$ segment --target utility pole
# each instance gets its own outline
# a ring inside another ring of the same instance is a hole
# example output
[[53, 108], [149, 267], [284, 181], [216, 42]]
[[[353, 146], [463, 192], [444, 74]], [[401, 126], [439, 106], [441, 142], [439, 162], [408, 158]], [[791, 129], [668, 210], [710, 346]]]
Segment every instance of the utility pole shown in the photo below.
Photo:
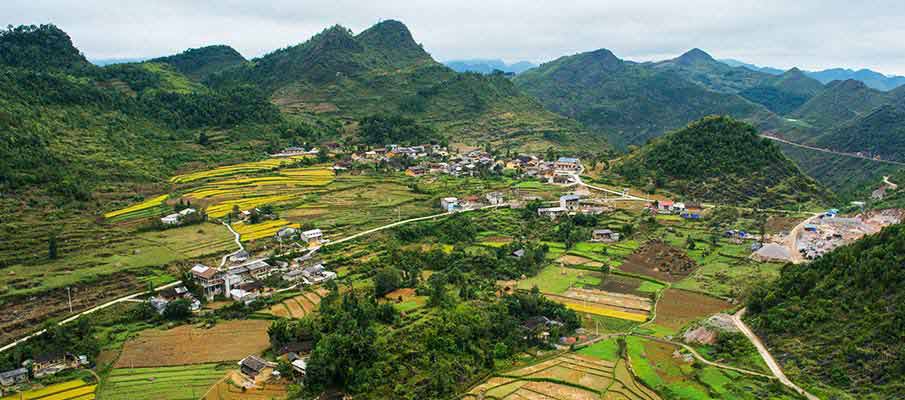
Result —
[[71, 293], [71, 288], [69, 287], [67, 287], [67, 291], [69, 308], [69, 312], [71, 315], [73, 311]]

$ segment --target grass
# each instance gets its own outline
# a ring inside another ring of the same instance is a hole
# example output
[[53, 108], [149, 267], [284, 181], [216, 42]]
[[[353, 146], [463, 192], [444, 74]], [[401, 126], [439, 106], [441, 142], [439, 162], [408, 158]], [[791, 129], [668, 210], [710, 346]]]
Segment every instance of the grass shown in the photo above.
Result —
[[591, 346], [585, 347], [577, 351], [578, 354], [585, 355], [608, 361], [617, 361], [620, 357], [620, 346], [615, 337], [592, 344]]
[[557, 266], [551, 265], [541, 270], [536, 276], [518, 282], [518, 288], [527, 290], [537, 286], [541, 292], [546, 293], [560, 294], [566, 292], [572, 286], [595, 286], [601, 283], [601, 277], [596, 273], [583, 270], [567, 268], [561, 268]]
[[224, 376], [226, 371], [217, 364], [202, 364], [186, 366], [149, 368], [124, 368], [114, 369], [105, 380], [100, 393], [102, 399], [154, 400], [158, 399], [179, 400], [197, 399], [216, 382]]

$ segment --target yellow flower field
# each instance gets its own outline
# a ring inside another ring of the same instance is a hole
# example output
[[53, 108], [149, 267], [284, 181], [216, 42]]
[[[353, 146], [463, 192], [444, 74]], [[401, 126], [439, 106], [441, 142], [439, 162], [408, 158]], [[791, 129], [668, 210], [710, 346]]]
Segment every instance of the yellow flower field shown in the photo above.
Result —
[[186, 183], [203, 179], [233, 175], [241, 173], [259, 172], [275, 168], [298, 161], [308, 156], [293, 156], [282, 158], [274, 158], [253, 162], [243, 163], [220, 167], [210, 170], [196, 172], [174, 176], [170, 181], [174, 183]]
[[84, 381], [79, 379], [49, 386], [39, 389], [4, 397], [0, 400], [74, 400], [89, 400], [94, 399], [94, 394], [96, 389], [96, 385], [87, 385]]
[[103, 214], [105, 218], [112, 218], [126, 214], [135, 212], [147, 209], [161, 205], [169, 196], [165, 194], [145, 201], [141, 203], [133, 205], [129, 207], [114, 211]]
[[258, 207], [262, 205], [276, 203], [290, 200], [296, 198], [296, 194], [290, 194], [286, 195], [281, 195], [261, 196], [242, 198], [220, 202], [207, 208], [207, 216], [217, 218], [225, 216], [231, 212], [234, 206], [238, 206], [239, 210], [248, 210]]
[[647, 320], [647, 316], [639, 314], [631, 313], [599, 307], [582, 304], [565, 302], [564, 305], [568, 308], [573, 310], [579, 312], [615, 318], [639, 322], [643, 322]]
[[288, 221], [280, 219], [265, 221], [255, 224], [246, 224], [242, 222], [233, 224], [232, 226], [235, 231], [241, 235], [241, 240], [245, 241], [256, 240], [262, 238], [274, 236], [276, 232], [285, 227], [290, 227], [299, 228], [299, 224], [294, 224]]

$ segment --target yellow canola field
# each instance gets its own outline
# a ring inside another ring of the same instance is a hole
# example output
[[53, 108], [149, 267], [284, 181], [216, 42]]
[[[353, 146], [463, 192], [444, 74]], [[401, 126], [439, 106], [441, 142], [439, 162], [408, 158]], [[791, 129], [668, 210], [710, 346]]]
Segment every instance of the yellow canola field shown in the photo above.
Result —
[[285, 193], [287, 186], [303, 187], [324, 186], [332, 182], [334, 177], [333, 171], [325, 168], [312, 168], [308, 169], [293, 169], [280, 172], [278, 176], [270, 176], [230, 179], [213, 182], [205, 185], [198, 189], [186, 194], [185, 197], [196, 199], [202, 199], [221, 196], [229, 196], [233, 197], [250, 194], [264, 195]]
[[224, 201], [207, 208], [207, 216], [215, 218], [223, 217], [231, 212], [234, 206], [238, 206], [239, 210], [249, 210], [263, 205], [281, 202], [291, 200], [297, 196], [294, 194], [281, 195], [261, 196], [242, 198]]
[[129, 207], [114, 211], [103, 214], [105, 218], [111, 218], [122, 215], [150, 208], [155, 207], [162, 204], [169, 196], [165, 194], [145, 201], [141, 203], [133, 205]]
[[265, 221], [255, 224], [237, 223], [232, 225], [234, 230], [241, 235], [241, 240], [248, 241], [274, 236], [276, 232], [285, 227], [290, 227], [299, 228], [299, 224], [294, 224], [288, 221], [280, 219]]
[[198, 180], [217, 177], [227, 176], [241, 173], [258, 172], [277, 168], [283, 165], [296, 162], [308, 156], [293, 156], [282, 158], [274, 158], [253, 162], [243, 163], [220, 167], [210, 170], [196, 172], [174, 176], [170, 181], [174, 183], [186, 183]]
[[639, 322], [643, 322], [647, 320], [647, 316], [645, 315], [632, 313], [594, 306], [582, 304], [565, 302], [563, 303], [566, 307], [575, 311], [585, 313], [621, 319]]
[[96, 385], [87, 385], [84, 381], [79, 379], [49, 386], [39, 389], [25, 392], [4, 397], [0, 400], [75, 400], [84, 400], [93, 399], [96, 387]]

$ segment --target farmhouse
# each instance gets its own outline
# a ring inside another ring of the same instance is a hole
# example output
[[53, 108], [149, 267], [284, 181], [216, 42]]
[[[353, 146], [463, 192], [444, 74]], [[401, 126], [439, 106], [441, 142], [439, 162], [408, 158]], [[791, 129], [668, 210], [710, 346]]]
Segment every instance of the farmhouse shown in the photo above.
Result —
[[447, 212], [451, 212], [455, 211], [455, 209], [459, 207], [459, 202], [457, 198], [453, 197], [448, 197], [441, 199], [440, 204], [442, 209]]
[[405, 174], [408, 176], [415, 177], [419, 177], [424, 175], [429, 171], [425, 168], [420, 166], [414, 166], [406, 169]]
[[70, 353], [65, 353], [55, 352], [53, 353], [46, 353], [36, 356], [32, 365], [34, 376], [36, 378], [53, 375], [61, 371], [72, 368], [78, 367], [78, 359]]
[[182, 210], [177, 213], [171, 214], [161, 218], [161, 222], [166, 225], [177, 225], [181, 224], [184, 218], [185, 217], [196, 212], [196, 210], [192, 208], [187, 208]]
[[242, 359], [239, 363], [241, 373], [252, 379], [256, 377], [266, 368], [270, 366], [268, 362], [264, 360], [257, 356], [252, 355]]
[[674, 202], [671, 200], [661, 200], [657, 202], [657, 207], [658, 211], [664, 212], [668, 212], [671, 211], [673, 206], [674, 206]]
[[293, 227], [283, 227], [276, 232], [276, 238], [279, 240], [291, 240], [297, 234], [298, 230]]
[[5, 386], [11, 386], [28, 381], [28, 368], [18, 368], [20, 369], [9, 370], [11, 371], [0, 372], [0, 385]]
[[202, 287], [204, 295], [206, 298], [210, 299], [219, 294], [223, 293], [224, 278], [224, 274], [216, 269], [201, 264], [197, 264], [190, 270], [196, 282]]
[[558, 171], [574, 172], [580, 170], [580, 163], [579, 159], [575, 158], [567, 157], [560, 157], [554, 164], [554, 168]]
[[554, 219], [568, 212], [567, 208], [561, 207], [551, 207], [547, 208], [537, 208], [538, 215], [543, 216], [550, 217], [548, 218]]
[[282, 275], [282, 279], [289, 282], [294, 282], [298, 280], [303, 278], [303, 270], [301, 269], [292, 269]]
[[318, 264], [302, 269], [302, 275], [306, 280], [312, 284], [316, 284], [324, 282], [336, 278], [337, 274], [331, 271], [327, 271], [322, 264], [318, 263]]
[[248, 252], [244, 250], [240, 250], [229, 257], [230, 262], [242, 262], [247, 260], [250, 256]]
[[600, 229], [592, 231], [592, 241], [599, 242], [613, 242], [618, 241], [620, 237], [619, 233], [613, 231], [609, 229]]
[[485, 195], [485, 196], [489, 204], [494, 205], [498, 205], [503, 203], [504, 201], [503, 194], [500, 192], [492, 192]]
[[572, 211], [577, 210], [580, 206], [580, 196], [573, 194], [571, 195], [567, 195], [561, 196], [559, 200], [560, 202], [560, 208], [567, 209], [565, 210]]
[[306, 231], [302, 232], [302, 239], [309, 243], [313, 241], [321, 241], [323, 237], [323, 232], [319, 229], [313, 229]]

